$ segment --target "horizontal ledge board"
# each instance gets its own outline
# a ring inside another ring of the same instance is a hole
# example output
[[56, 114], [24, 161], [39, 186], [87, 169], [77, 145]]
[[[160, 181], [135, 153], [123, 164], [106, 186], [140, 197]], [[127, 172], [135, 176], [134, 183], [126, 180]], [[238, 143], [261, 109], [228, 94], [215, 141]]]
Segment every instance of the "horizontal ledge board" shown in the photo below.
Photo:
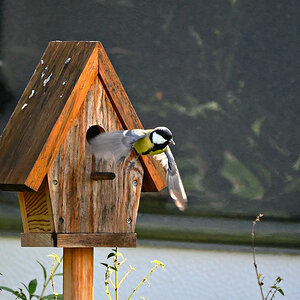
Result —
[[21, 247], [52, 247], [75, 248], [80, 248], [103, 247], [136, 247], [136, 243], [137, 239], [136, 233], [57, 233], [59, 234], [51, 233], [21, 233]]
[[39, 233], [33, 232], [31, 233], [21, 233], [21, 246], [24, 247], [54, 247], [55, 245], [55, 238], [53, 233]]

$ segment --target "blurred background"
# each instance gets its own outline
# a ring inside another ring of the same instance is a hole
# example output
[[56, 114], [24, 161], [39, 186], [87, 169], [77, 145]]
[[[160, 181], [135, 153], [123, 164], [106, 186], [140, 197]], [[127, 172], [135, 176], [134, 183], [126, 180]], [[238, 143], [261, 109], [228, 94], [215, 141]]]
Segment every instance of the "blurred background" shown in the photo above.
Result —
[[[142, 244], [147, 240], [163, 241], [154, 249], [177, 246], [186, 249], [195, 248], [200, 251], [209, 242], [209, 248], [228, 254], [228, 246], [222, 250], [216, 245], [240, 245], [239, 250], [250, 247], [252, 222], [258, 213], [264, 213], [263, 221], [257, 228], [255, 243], [277, 253], [270, 262], [271, 266], [287, 259], [292, 251], [294, 261], [292, 265], [300, 269], [299, 249], [300, 245], [300, 135], [299, 67], [300, 5], [296, 0], [250, 1], [229, 0], [149, 1], [127, 0], [50, 1], [2, 0], [0, 4], [0, 131], [3, 130], [49, 41], [56, 40], [96, 40], [102, 42], [131, 101], [145, 128], [151, 128], [162, 125], [169, 127], [174, 134], [176, 145], [172, 150], [177, 161], [189, 199], [188, 209], [184, 213], [178, 212], [168, 197], [167, 192], [143, 194], [138, 217], [137, 232]], [[4, 234], [22, 231], [21, 221], [16, 194], [11, 192], [0, 192], [0, 230]], [[235, 297], [231, 294], [219, 299], [256, 299], [242, 292]], [[256, 294], [254, 269], [250, 266], [249, 274]], [[187, 299], [177, 293], [172, 299]], [[200, 299], [195, 294], [191, 294], [189, 299]], [[295, 269], [291, 268], [290, 277], [295, 276]], [[297, 288], [290, 282], [289, 291]], [[287, 295], [286, 299], [296, 299], [292, 294]], [[156, 295], [153, 299], [167, 299]], [[286, 272], [283, 263], [281, 272]]]

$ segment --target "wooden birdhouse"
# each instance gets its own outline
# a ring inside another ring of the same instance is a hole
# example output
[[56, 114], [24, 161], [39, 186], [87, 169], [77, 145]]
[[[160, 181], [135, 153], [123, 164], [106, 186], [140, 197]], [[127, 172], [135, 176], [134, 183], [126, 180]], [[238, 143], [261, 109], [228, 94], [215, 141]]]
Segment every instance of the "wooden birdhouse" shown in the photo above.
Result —
[[0, 139], [0, 190], [18, 191], [24, 232], [21, 236], [21, 246], [49, 246], [70, 248], [115, 247], [132, 247], [136, 245], [135, 227], [141, 191], [158, 191], [165, 187], [165, 174], [160, 165], [150, 157], [141, 157], [129, 171], [128, 166], [136, 157], [135, 152], [121, 163], [114, 161], [96, 160], [92, 154], [87, 143], [87, 136], [100, 132], [139, 128], [143, 128], [100, 42], [64, 42], [56, 41], [50, 43], [38, 64]]
[[135, 227], [141, 189], [148, 191], [158, 191], [165, 186], [163, 169], [152, 159], [145, 156], [128, 171], [128, 165], [134, 158], [134, 153], [122, 163], [111, 161], [96, 161], [88, 147], [86, 136], [97, 131], [112, 131], [137, 128], [143, 128], [100, 42], [50, 42], [5, 129], [0, 139], [0, 190], [18, 191], [24, 230], [22, 237], [22, 246], [92, 247], [103, 246], [135, 246]]

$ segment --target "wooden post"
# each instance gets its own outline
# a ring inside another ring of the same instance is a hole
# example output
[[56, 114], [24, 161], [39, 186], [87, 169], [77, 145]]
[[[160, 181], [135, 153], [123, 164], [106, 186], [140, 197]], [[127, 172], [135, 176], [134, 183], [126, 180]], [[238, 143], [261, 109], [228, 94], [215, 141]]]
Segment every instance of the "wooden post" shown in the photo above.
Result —
[[63, 300], [93, 300], [93, 248], [63, 248], [63, 270], [64, 274], [63, 279]]

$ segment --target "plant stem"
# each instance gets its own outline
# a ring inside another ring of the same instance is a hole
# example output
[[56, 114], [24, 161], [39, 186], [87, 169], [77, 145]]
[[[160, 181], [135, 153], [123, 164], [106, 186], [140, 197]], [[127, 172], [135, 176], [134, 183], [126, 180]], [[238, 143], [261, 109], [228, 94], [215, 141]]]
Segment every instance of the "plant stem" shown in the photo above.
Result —
[[51, 272], [51, 282], [53, 291], [54, 299], [57, 300], [57, 294], [55, 290], [54, 275], [55, 262], [56, 260], [54, 257], [53, 260]]
[[114, 258], [114, 266], [116, 270], [114, 271], [115, 273], [115, 299], [118, 300], [118, 265], [117, 252], [118, 254], [117, 249], [117, 248], [116, 246], [116, 250]]
[[130, 268], [126, 274], [125, 274], [121, 280], [118, 285], [118, 288], [120, 288], [120, 286], [122, 283], [131, 272], [132, 270], [136, 270], [130, 266]]
[[[267, 294], [265, 299], [268, 299], [269, 296], [273, 290], [273, 288], [270, 288], [270, 289]], [[271, 299], [272, 299], [272, 298], [271, 297]]]
[[255, 219], [257, 220], [253, 221], [252, 230], [251, 237], [252, 235], [252, 244], [253, 262], [256, 274], [257, 280], [257, 282], [259, 286], [262, 299], [263, 300], [265, 300], [264, 293], [263, 294], [262, 284], [260, 280], [260, 277], [258, 271], [256, 260], [256, 253], [254, 240], [255, 234], [255, 226], [258, 221], [260, 221], [260, 215]]
[[110, 295], [110, 293], [108, 287], [108, 269], [105, 274], [105, 281], [106, 293], [109, 299], [109, 300], [113, 300], [112, 299]]
[[[44, 282], [44, 283], [42, 291], [40, 296], [39, 299], [42, 299], [43, 296], [47, 287], [51, 280], [52, 275], [51, 274], [46, 282]], [[55, 274], [58, 268], [63, 260], [63, 257], [61, 257], [60, 262], [59, 261], [55, 268], [53, 272], [53, 276]]]
[[144, 282], [148, 280], [147, 279], [154, 271], [159, 265], [160, 264], [156, 264], [150, 271], [137, 286], [135, 289], [134, 287], [134, 289], [128, 298], [128, 300], [130, 300], [133, 295]]

